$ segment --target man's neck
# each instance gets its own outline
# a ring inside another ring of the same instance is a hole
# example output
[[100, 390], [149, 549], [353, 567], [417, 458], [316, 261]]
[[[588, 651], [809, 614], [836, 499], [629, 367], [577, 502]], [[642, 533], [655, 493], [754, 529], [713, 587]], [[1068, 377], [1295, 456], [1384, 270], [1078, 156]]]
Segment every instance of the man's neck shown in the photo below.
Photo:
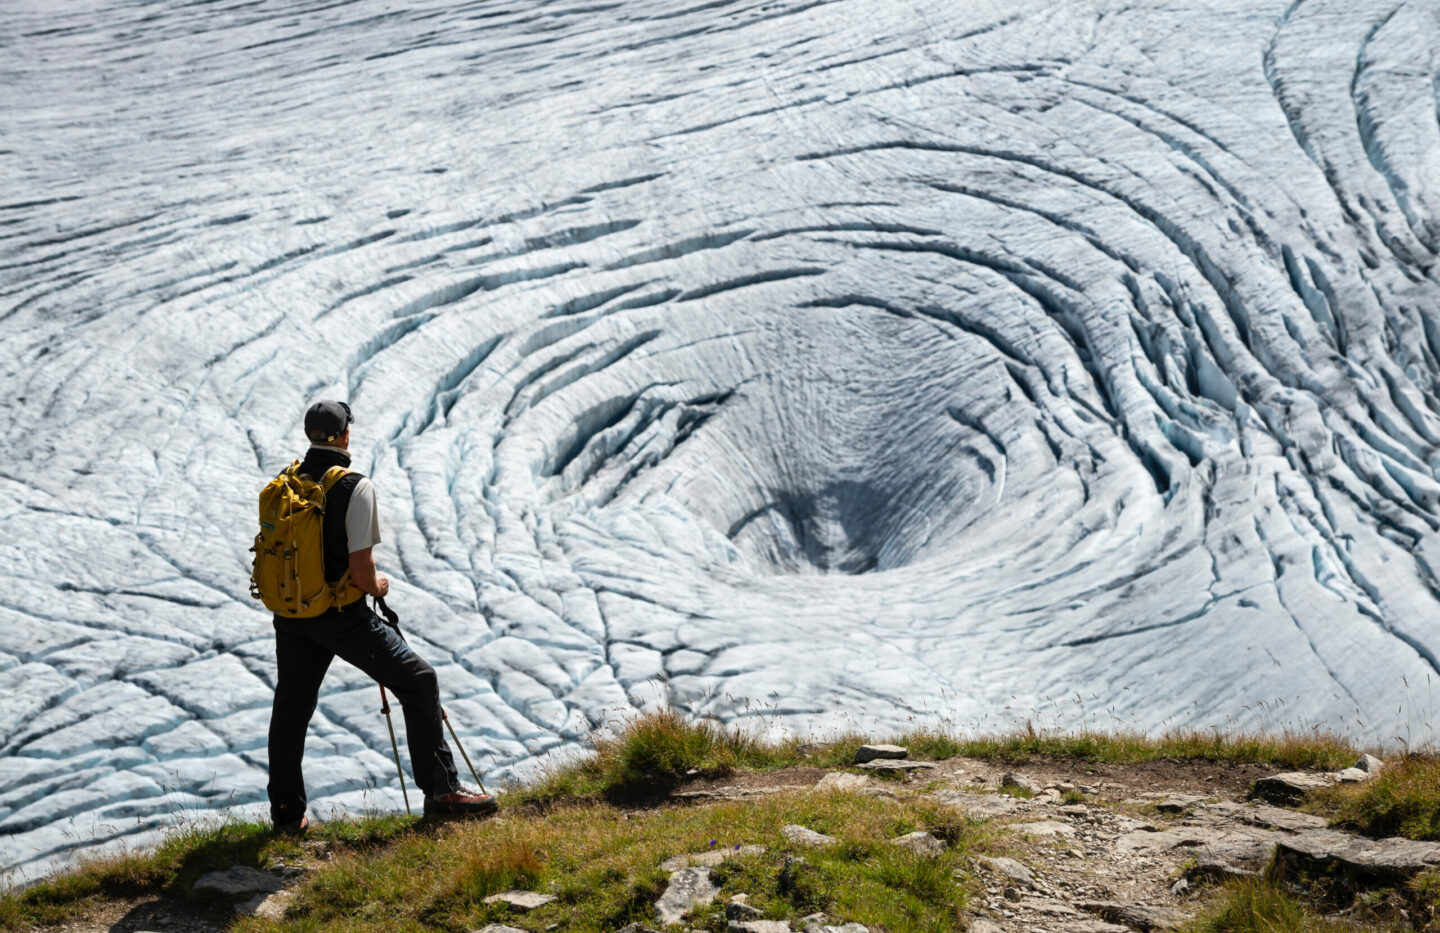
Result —
[[343, 456], [347, 464], [351, 459], [351, 454], [346, 448], [338, 447], [326, 444], [312, 444], [310, 449], [313, 451], [323, 451], [332, 452]]

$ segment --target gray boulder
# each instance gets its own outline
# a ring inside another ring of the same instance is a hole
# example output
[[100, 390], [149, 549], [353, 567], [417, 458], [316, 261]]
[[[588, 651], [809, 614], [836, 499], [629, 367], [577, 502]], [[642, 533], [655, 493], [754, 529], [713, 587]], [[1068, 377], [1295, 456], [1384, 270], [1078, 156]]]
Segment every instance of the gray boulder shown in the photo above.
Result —
[[833, 837], [823, 834], [802, 826], [791, 824], [783, 827], [781, 831], [785, 839], [797, 845], [812, 847], [822, 847], [834, 844], [837, 840]]
[[1007, 772], [1002, 777], [1000, 783], [1002, 790], [1006, 788], [1015, 788], [1033, 795], [1041, 792], [1043, 788], [1036, 780], [1017, 772]]
[[1289, 772], [1274, 775], [1257, 780], [1251, 787], [1250, 796], [1278, 805], [1292, 805], [1300, 803], [1313, 791], [1331, 786], [1336, 780], [1332, 775], [1303, 772]]
[[1372, 776], [1379, 773], [1384, 766], [1384, 762], [1374, 756], [1367, 753], [1363, 755], [1352, 767], [1368, 774]]
[[900, 746], [884, 744], [868, 744], [860, 747], [855, 753], [854, 760], [857, 765], [879, 759], [904, 759], [908, 757], [908, 749]]
[[1383, 883], [1391, 883], [1407, 879], [1422, 871], [1440, 866], [1440, 843], [1416, 841], [1397, 837], [1375, 840], [1332, 830], [1313, 830], [1276, 841], [1276, 859], [1284, 865], [1298, 865], [1308, 862], [1329, 868], [1337, 866], [1349, 874]]
[[709, 867], [690, 867], [674, 872], [665, 891], [656, 903], [656, 910], [662, 925], [677, 924], [693, 907], [709, 904], [720, 890], [712, 881]]
[[990, 871], [998, 874], [1026, 888], [1033, 890], [1037, 887], [1034, 874], [1028, 867], [1014, 859], [1006, 857], [990, 857], [980, 856], [975, 859], [976, 863]]
[[713, 867], [732, 857], [763, 854], [766, 850], [764, 846], [752, 845], [742, 845], [737, 847], [719, 848], [703, 852], [681, 854], [667, 859], [659, 866], [666, 871], [673, 872], [688, 867], [696, 866]]
[[946, 848], [945, 843], [929, 833], [921, 831], [916, 831], [891, 840], [892, 844], [907, 849], [915, 854], [927, 857], [942, 855]]

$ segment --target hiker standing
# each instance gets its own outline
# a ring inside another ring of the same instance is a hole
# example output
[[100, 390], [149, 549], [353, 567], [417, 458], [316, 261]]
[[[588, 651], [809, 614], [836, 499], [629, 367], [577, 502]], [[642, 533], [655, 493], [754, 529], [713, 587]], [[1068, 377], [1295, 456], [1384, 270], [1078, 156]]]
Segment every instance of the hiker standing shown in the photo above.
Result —
[[[281, 832], [303, 832], [308, 824], [301, 762], [308, 725], [317, 703], [320, 686], [333, 657], [340, 656], [393, 692], [402, 705], [414, 779], [424, 796], [424, 814], [489, 814], [498, 808], [491, 795], [462, 788], [444, 732], [436, 671], [367, 605], [366, 594], [382, 599], [389, 591], [388, 577], [376, 570], [372, 548], [381, 541], [375, 492], [369, 479], [349, 469], [351, 409], [343, 402], [321, 400], [307, 410], [303, 429], [312, 443], [303, 460], [289, 467], [261, 493], [261, 527], [251, 591], [275, 612], [277, 678], [269, 732], [269, 796], [274, 827]], [[323, 503], [323, 511], [295, 509], [297, 491], [302, 499]]]

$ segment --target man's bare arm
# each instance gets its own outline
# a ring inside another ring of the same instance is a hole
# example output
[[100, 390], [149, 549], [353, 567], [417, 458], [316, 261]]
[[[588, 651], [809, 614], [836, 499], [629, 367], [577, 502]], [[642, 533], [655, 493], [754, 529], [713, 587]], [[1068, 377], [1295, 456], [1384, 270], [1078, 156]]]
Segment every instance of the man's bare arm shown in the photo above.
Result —
[[349, 571], [352, 580], [357, 587], [367, 594], [382, 598], [388, 594], [389, 585], [387, 576], [377, 571], [373, 555], [373, 548], [367, 548], [349, 553]]

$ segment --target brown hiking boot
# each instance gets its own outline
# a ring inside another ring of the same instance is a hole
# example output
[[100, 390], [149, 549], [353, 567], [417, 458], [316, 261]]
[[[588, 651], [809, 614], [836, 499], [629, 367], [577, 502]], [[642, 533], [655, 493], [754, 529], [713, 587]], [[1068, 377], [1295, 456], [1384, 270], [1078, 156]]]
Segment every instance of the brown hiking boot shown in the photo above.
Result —
[[474, 792], [461, 787], [452, 792], [426, 797], [424, 803], [424, 815], [429, 816], [452, 815], [475, 816], [486, 816], [498, 811], [498, 803], [490, 794]]
[[299, 819], [274, 824], [274, 831], [277, 835], [297, 837], [302, 836], [306, 833], [309, 825], [308, 817], [302, 815]]

